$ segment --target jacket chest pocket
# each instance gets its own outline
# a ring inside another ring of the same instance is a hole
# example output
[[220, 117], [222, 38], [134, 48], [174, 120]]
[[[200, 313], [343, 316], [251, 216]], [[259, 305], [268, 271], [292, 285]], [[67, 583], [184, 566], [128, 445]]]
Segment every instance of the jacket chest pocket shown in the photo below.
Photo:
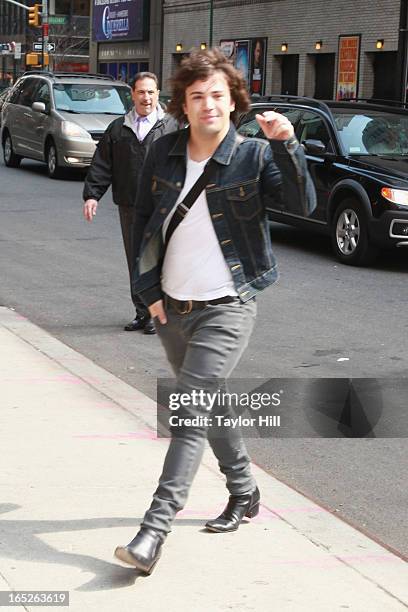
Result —
[[156, 198], [161, 198], [165, 190], [165, 186], [163, 182], [159, 177], [153, 175], [152, 179], [151, 188], [151, 192], [155, 199]]
[[258, 183], [254, 184], [250, 184], [232, 188], [226, 190], [226, 198], [231, 208], [233, 215], [240, 220], [250, 220], [259, 215], [262, 209], [262, 205], [258, 190]]

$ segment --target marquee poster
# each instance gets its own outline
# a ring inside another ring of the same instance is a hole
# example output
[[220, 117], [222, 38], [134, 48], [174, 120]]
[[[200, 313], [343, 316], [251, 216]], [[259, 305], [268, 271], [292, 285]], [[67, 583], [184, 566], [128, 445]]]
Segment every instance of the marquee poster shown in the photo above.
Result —
[[360, 49], [360, 35], [342, 36], [339, 36], [338, 53], [337, 85], [336, 94], [336, 99], [339, 100], [349, 98], [357, 98], [358, 92], [359, 65]]

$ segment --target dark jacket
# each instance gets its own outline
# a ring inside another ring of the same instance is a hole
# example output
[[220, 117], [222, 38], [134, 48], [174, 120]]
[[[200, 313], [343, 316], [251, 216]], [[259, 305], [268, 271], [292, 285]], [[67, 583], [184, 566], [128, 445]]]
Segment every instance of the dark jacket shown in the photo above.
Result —
[[120, 206], [134, 206], [141, 171], [147, 151], [153, 141], [163, 135], [175, 130], [179, 127], [174, 119], [164, 114], [160, 107], [158, 120], [149, 132], [144, 140], [140, 142], [131, 127], [132, 111], [124, 117], [120, 117], [112, 122], [108, 127], [96, 150], [86, 177], [83, 193], [83, 200], [92, 198], [99, 201], [111, 184], [114, 203]]
[[[245, 302], [277, 279], [277, 268], [272, 249], [265, 205], [269, 197], [283, 197], [289, 210], [295, 214], [310, 214], [316, 206], [315, 190], [307, 168], [303, 149], [294, 138], [290, 146], [278, 141], [243, 138], [237, 134], [235, 127], [231, 124], [229, 132], [212, 156], [217, 163], [215, 175], [206, 190], [208, 206], [216, 235], [226, 262], [231, 272], [235, 288], [241, 300]], [[139, 254], [134, 267], [133, 281], [135, 290], [147, 306], [162, 298], [160, 283], [164, 249], [162, 234], [163, 221], [174, 206], [185, 180], [186, 166], [186, 150], [189, 134], [188, 128], [163, 137], [152, 145], [144, 165], [136, 204], [134, 230], [134, 252]]]

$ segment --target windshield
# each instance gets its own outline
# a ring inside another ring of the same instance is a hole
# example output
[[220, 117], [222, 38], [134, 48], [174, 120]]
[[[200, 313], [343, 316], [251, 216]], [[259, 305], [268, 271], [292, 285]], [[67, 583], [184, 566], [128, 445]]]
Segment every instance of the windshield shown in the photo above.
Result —
[[357, 112], [352, 109], [334, 109], [332, 111], [340, 139], [348, 154], [355, 155], [366, 155], [397, 156], [408, 155], [408, 114], [391, 113], [376, 111], [361, 111]]
[[127, 113], [132, 107], [131, 90], [126, 87], [107, 84], [63, 84], [59, 83], [53, 85], [55, 104], [57, 110], [75, 113], [99, 114], [112, 114], [121, 115]]

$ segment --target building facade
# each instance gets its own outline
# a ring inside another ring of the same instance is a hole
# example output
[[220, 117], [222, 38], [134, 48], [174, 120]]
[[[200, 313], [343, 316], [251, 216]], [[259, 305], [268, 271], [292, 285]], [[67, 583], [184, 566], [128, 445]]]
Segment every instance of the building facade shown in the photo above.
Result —
[[406, 15], [406, 0], [254, 0], [164, 0], [163, 73], [164, 81], [170, 76], [184, 54], [193, 48], [211, 44], [221, 46], [224, 51], [246, 75], [252, 94], [281, 94], [304, 95], [325, 99], [353, 97], [391, 99], [400, 99], [405, 89], [407, 20]]
[[160, 78], [161, 74], [162, 39], [163, 28], [162, 17], [162, 0], [112, 0], [91, 0], [92, 17], [90, 60], [91, 70], [105, 74], [109, 74], [115, 78], [128, 82], [137, 72], [149, 70], [155, 72]]
[[25, 42], [26, 22], [27, 17], [24, 9], [10, 3], [2, 1], [0, 5], [0, 86], [6, 86], [13, 82], [21, 69], [22, 61], [21, 50]]

